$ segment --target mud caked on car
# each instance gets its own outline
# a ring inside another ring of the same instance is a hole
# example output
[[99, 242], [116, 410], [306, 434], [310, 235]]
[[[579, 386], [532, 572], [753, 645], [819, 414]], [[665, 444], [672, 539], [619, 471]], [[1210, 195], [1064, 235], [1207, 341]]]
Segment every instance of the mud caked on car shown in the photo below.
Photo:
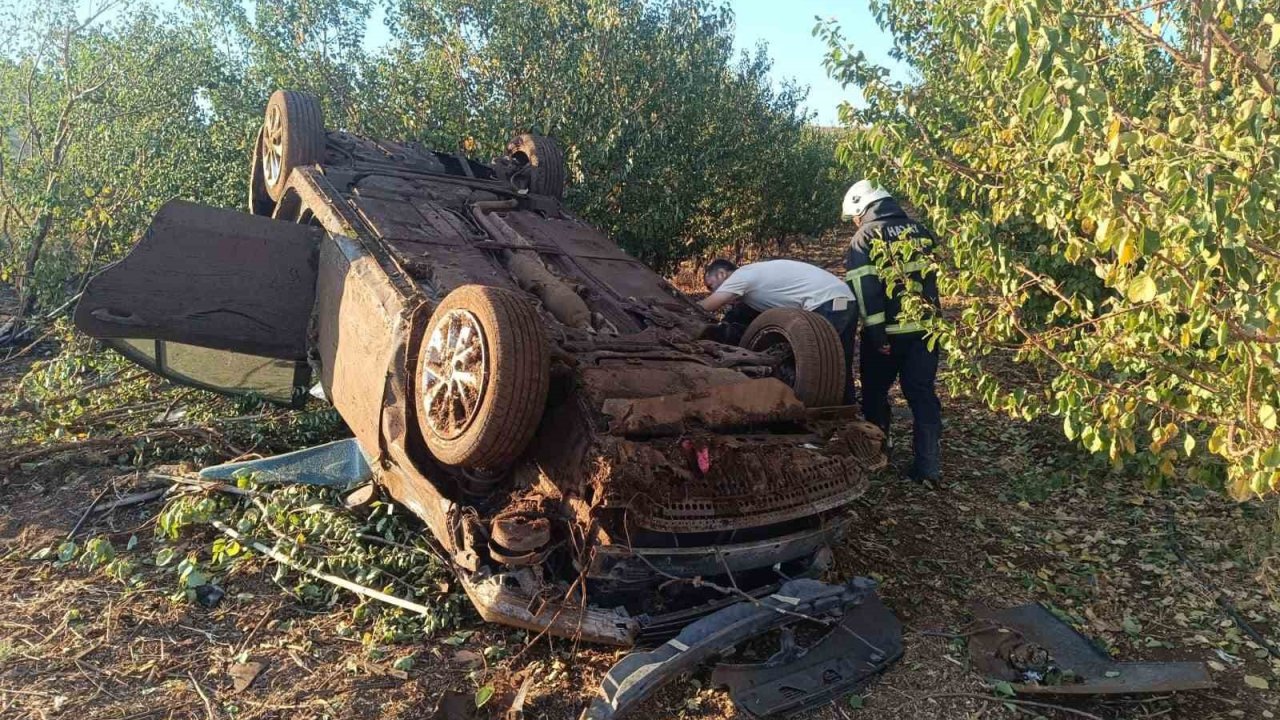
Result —
[[[463, 586], [484, 620], [621, 646], [656, 643], [678, 656], [693, 642], [711, 650], [810, 612], [834, 622], [870, 596], [864, 586], [833, 586], [806, 580], [829, 566], [831, 544], [854, 520], [849, 507], [884, 461], [879, 430], [839, 403], [844, 382], [840, 340], [823, 318], [800, 310], [769, 310], [749, 327], [739, 347], [707, 339], [712, 320], [685, 295], [561, 205], [566, 166], [553, 138], [519, 134], [495, 162], [325, 129], [319, 102], [307, 94], [280, 91], [271, 96], [252, 160], [248, 214], [173, 200], [164, 206], [132, 253], [91, 280], [76, 311], [76, 325], [132, 359], [176, 381], [224, 392], [248, 392], [299, 405], [314, 385], [339, 410], [386, 492], [420, 518], [451, 560]], [[741, 617], [687, 642], [698, 618], [741, 604]], [[629, 703], [617, 687], [604, 715]], [[882, 651], [872, 664], [888, 662], [897, 652], [868, 642]], [[618, 677], [631, 693], [643, 684]], [[776, 604], [763, 618], [743, 618]]]

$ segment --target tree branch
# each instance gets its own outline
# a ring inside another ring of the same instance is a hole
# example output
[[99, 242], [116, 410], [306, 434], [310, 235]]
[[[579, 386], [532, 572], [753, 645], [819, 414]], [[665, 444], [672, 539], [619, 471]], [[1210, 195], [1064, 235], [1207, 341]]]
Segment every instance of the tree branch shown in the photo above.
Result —
[[1193, 73], [1198, 72], [1201, 68], [1180, 51], [1175, 48], [1154, 32], [1139, 18], [1134, 15], [1132, 10], [1117, 13], [1116, 17], [1132, 28], [1138, 35], [1167, 53], [1174, 62]]
[[1253, 75], [1258, 83], [1267, 94], [1274, 96], [1278, 93], [1275, 82], [1250, 54], [1246, 53], [1237, 45], [1231, 39], [1215, 21], [1209, 20], [1207, 27], [1214, 40], [1238, 61], [1244, 65]]

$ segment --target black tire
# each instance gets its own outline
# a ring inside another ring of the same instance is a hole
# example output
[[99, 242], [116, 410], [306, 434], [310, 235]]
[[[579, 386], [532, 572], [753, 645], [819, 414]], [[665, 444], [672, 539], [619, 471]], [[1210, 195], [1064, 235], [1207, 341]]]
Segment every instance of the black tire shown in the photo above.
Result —
[[566, 179], [566, 172], [562, 152], [555, 138], [524, 133], [516, 136], [509, 141], [506, 150], [506, 156], [518, 164], [529, 165], [528, 192], [559, 198], [563, 197]]
[[324, 161], [326, 136], [320, 102], [314, 95], [295, 91], [277, 90], [270, 98], [266, 109], [258, 163], [263, 174], [263, 185], [271, 200], [278, 201], [283, 196], [289, 175], [294, 168], [320, 163]]
[[814, 313], [794, 308], [774, 308], [761, 313], [748, 327], [743, 336], [741, 346], [752, 350], [763, 351], [783, 343], [789, 347], [792, 360], [788, 376], [783, 378], [792, 388], [798, 397], [807, 407], [823, 407], [841, 405], [845, 385], [843, 351], [838, 333], [826, 319]]
[[267, 217], [272, 217], [276, 204], [267, 191], [262, 168], [262, 141], [263, 129], [259, 128], [253, 147], [249, 183], [249, 210], [251, 214]]
[[[499, 470], [509, 466], [519, 457], [533, 437], [545, 407], [549, 381], [549, 350], [543, 324], [532, 303], [522, 294], [508, 290], [468, 284], [451, 291], [433, 312], [420, 347], [415, 373], [414, 399], [418, 424], [428, 450], [442, 464], [467, 468]], [[475, 384], [466, 387], [460, 377], [475, 375], [478, 366], [482, 370]], [[467, 341], [454, 342], [468, 326], [472, 328]], [[467, 344], [478, 326], [480, 345]], [[478, 365], [474, 362], [476, 346], [481, 349]]]

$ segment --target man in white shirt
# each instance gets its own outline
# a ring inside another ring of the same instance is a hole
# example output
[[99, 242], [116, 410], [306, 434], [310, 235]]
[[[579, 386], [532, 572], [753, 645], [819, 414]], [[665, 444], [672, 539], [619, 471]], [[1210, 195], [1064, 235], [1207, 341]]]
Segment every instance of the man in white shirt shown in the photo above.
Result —
[[832, 324], [840, 338], [845, 357], [845, 382], [844, 403], [851, 404], [854, 400], [852, 365], [858, 313], [855, 297], [849, 286], [838, 278], [822, 269], [804, 262], [783, 259], [758, 262], [739, 267], [731, 261], [721, 258], [709, 263], [704, 272], [704, 283], [711, 294], [699, 303], [703, 309], [713, 312], [735, 302], [740, 302], [757, 313], [776, 307], [800, 308], [821, 315]]

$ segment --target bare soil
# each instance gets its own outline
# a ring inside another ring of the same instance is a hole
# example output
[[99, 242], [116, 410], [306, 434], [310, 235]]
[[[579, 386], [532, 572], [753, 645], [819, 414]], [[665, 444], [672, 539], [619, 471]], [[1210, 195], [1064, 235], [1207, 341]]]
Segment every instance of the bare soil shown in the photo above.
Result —
[[[902, 452], [857, 504], [861, 520], [836, 555], [832, 581], [862, 574], [878, 580], [883, 598], [906, 625], [905, 657], [854, 700], [831, 704], [807, 717], [877, 720], [1012, 718], [1272, 718], [1279, 712], [1280, 692], [1247, 684], [1280, 687], [1280, 663], [1223, 611], [1226, 604], [1264, 637], [1280, 641], [1280, 598], [1273, 592], [1277, 561], [1276, 501], [1235, 503], [1200, 487], [1148, 492], [1140, 476], [1102, 468], [1065, 442], [1053, 419], [1030, 423], [999, 416], [966, 399], [945, 397], [944, 482], [935, 489], [901, 480]], [[172, 598], [173, 573], [154, 569], [155, 582], [132, 589], [96, 570], [32, 558], [40, 549], [59, 545], [105, 486], [104, 502], [153, 485], [133, 467], [89, 451], [0, 468], [0, 718], [104, 718], [327, 718], [333, 720], [468, 717], [479, 685], [491, 682], [497, 691], [476, 717], [503, 717], [517, 687], [532, 676], [524, 718], [574, 719], [621, 651], [544, 638], [527, 647], [528, 635], [468, 618], [465, 641], [450, 633], [428, 638], [366, 638], [352, 617], [353, 597], [321, 611], [310, 608], [273, 581], [274, 566], [263, 558], [240, 564], [221, 582], [228, 595], [213, 609]], [[938, 635], [964, 633], [974, 600], [1000, 607], [1037, 600], [1077, 618], [1079, 627], [1122, 660], [1194, 659], [1210, 662], [1217, 690], [1046, 708], [1005, 704], [969, 666], [964, 641]], [[704, 671], [670, 684], [634, 717], [723, 719], [742, 717]], [[151, 538], [159, 502], [90, 516], [76, 537], [107, 536], [148, 564], [155, 551]], [[6, 398], [31, 363], [57, 350], [48, 344], [10, 361], [0, 349], [0, 397]], [[263, 664], [250, 686], [236, 693], [229, 670], [246, 663]], [[897, 398], [894, 434], [902, 447], [909, 436], [909, 414]], [[830, 244], [816, 248], [811, 259], [831, 261], [839, 252]], [[213, 534], [185, 539], [191, 551], [209, 547]], [[415, 658], [407, 672], [395, 669], [395, 659]], [[0, 458], [6, 452], [0, 423]]]

